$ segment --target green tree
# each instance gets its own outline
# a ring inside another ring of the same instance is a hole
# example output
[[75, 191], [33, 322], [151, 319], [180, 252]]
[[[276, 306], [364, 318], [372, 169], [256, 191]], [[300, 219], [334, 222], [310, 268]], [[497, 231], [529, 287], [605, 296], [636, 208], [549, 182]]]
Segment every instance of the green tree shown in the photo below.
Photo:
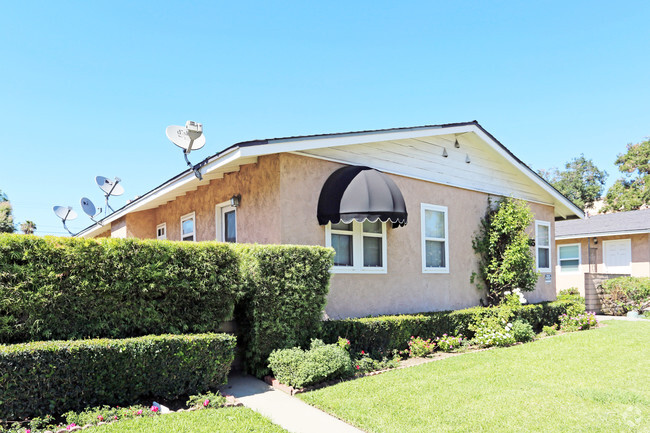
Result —
[[0, 233], [13, 233], [15, 230], [12, 212], [12, 208], [7, 196], [0, 189]]
[[504, 292], [518, 288], [522, 291], [530, 291], [534, 289], [539, 276], [534, 267], [535, 263], [529, 237], [526, 232], [534, 219], [532, 212], [524, 201], [511, 198], [504, 198], [494, 203], [488, 201], [488, 208], [485, 216], [481, 221], [478, 233], [473, 237], [472, 244], [474, 249], [479, 258], [479, 273], [472, 273], [471, 282], [476, 284], [479, 289], [486, 290], [487, 294], [487, 304], [496, 305], [505, 297]]
[[549, 170], [541, 170], [537, 172], [543, 177], [560, 192], [580, 208], [584, 209], [591, 206], [603, 193], [604, 187], [608, 174], [597, 167], [591, 159], [586, 159], [583, 154], [573, 159], [565, 164], [565, 170], [561, 171], [556, 168]]
[[20, 224], [20, 229], [24, 234], [28, 234], [29, 235], [34, 234], [34, 232], [37, 228], [36, 224], [32, 221], [30, 220], [26, 220], [26, 221]]
[[605, 204], [600, 212], [617, 211], [626, 211], [635, 210], [645, 205], [650, 205], [650, 139], [636, 144], [628, 144], [626, 154], [619, 154], [615, 163], [620, 171], [624, 174], [624, 177], [619, 179], [608, 189], [605, 199]]

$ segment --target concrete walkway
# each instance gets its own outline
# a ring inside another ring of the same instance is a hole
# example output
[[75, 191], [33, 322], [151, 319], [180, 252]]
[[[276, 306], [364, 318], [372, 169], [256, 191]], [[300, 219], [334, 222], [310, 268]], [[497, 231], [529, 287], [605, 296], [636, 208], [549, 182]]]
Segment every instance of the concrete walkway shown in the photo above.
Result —
[[597, 320], [600, 321], [612, 320], [633, 321], [640, 321], [649, 322], [650, 324], [650, 320], [644, 318], [644, 317], [640, 316], [637, 318], [632, 318], [625, 316], [620, 316], [600, 315], [596, 315]]
[[237, 375], [231, 375], [224, 391], [234, 396], [245, 406], [265, 416], [275, 423], [292, 433], [364, 433], [363, 431], [353, 427], [330, 415], [280, 391], [275, 390], [262, 381], [251, 376]]

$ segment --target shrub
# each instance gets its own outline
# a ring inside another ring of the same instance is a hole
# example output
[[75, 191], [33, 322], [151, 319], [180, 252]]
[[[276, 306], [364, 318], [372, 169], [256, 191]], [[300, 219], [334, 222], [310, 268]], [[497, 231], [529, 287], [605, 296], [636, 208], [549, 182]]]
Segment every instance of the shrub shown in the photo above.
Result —
[[191, 408], [219, 408], [224, 406], [226, 399], [217, 391], [215, 392], [209, 392], [191, 396], [187, 401], [186, 405]]
[[360, 357], [356, 359], [353, 363], [356, 373], [365, 374], [374, 371], [399, 367], [401, 358], [397, 353], [391, 358], [385, 357], [385, 356], [380, 359], [372, 359], [368, 353], [362, 352]]
[[14, 419], [82, 409], [103, 404], [120, 405], [129, 404], [145, 396], [173, 399], [181, 395], [202, 392], [225, 383], [234, 355], [235, 337], [223, 334], [201, 334], [181, 336], [168, 335], [143, 337], [120, 340], [99, 339], [89, 340], [39, 342], [11, 345], [0, 345], [0, 402], [0, 419]]
[[629, 311], [641, 311], [645, 308], [650, 307], [650, 277], [618, 277], [606, 281], [601, 284], [603, 291], [610, 296], [612, 301], [621, 308], [623, 314]]
[[523, 343], [531, 341], [535, 338], [535, 333], [532, 327], [529, 323], [522, 320], [517, 320], [513, 322], [511, 331], [514, 338], [516, 342], [521, 342]]
[[513, 315], [512, 309], [505, 307], [489, 307], [475, 313], [473, 321], [469, 327], [475, 334], [472, 341], [476, 344], [487, 347], [496, 346], [506, 346], [511, 345], [516, 341], [511, 330], [512, 326], [510, 320]]
[[481, 221], [479, 231], [472, 240], [473, 249], [479, 257], [479, 273], [473, 273], [470, 281], [477, 284], [478, 288], [486, 291], [487, 304], [496, 305], [503, 299], [505, 291], [511, 291], [518, 287], [521, 291], [532, 291], [538, 279], [538, 274], [535, 270], [533, 253], [530, 247], [530, 241], [526, 231], [534, 219], [532, 212], [525, 201], [511, 198], [503, 198], [495, 203], [488, 202], [488, 208], [485, 216]]
[[311, 338], [319, 335], [323, 313], [329, 288], [330, 268], [333, 262], [333, 249], [320, 247], [280, 245], [276, 246], [260, 245], [237, 245], [233, 247], [242, 258], [241, 272], [244, 283], [245, 295], [236, 308], [236, 315], [241, 328], [241, 338], [245, 348], [244, 357], [244, 366], [248, 372], [259, 377], [268, 374], [267, 361], [270, 353], [275, 349], [282, 349], [296, 346], [303, 347], [307, 346]]
[[557, 324], [555, 324], [551, 326], [545, 326], [543, 327], [543, 331], [546, 335], [550, 336], [558, 334], [557, 333]]
[[120, 338], [139, 336], [147, 334], [216, 332], [222, 323], [231, 318], [240, 287], [238, 258], [228, 245], [214, 242], [193, 243], [130, 239], [88, 239], [27, 236], [0, 234], [0, 344], [57, 339], [62, 340], [103, 337]]
[[560, 323], [560, 329], [566, 332], [570, 332], [582, 330], [586, 330], [596, 326], [598, 323], [594, 313], [587, 313], [576, 316], [570, 316], [565, 314], [559, 317]]
[[66, 425], [70, 425], [74, 424], [80, 426], [84, 426], [90, 424], [95, 425], [101, 422], [107, 422], [126, 419], [160, 415], [159, 412], [152, 411], [151, 407], [140, 405], [135, 405], [124, 407], [113, 407], [105, 405], [100, 407], [87, 408], [79, 412], [70, 411], [64, 415]]
[[425, 340], [419, 337], [412, 336], [408, 343], [409, 349], [409, 357], [425, 357], [435, 351], [436, 343], [430, 339]]
[[[474, 319], [474, 313], [487, 310], [481, 306], [460, 310], [424, 313], [408, 315], [381, 316], [353, 319], [331, 320], [323, 322], [323, 340], [332, 343], [336, 342], [340, 336], [351, 342], [353, 352], [358, 352], [362, 350], [372, 353], [389, 353], [394, 350], [403, 351], [408, 349], [408, 342], [411, 336], [419, 335], [425, 338], [434, 338], [443, 334], [454, 335], [462, 335], [471, 339], [475, 333], [468, 328]], [[537, 304], [530, 304], [512, 309], [514, 320], [521, 319], [531, 324], [536, 331], [541, 331], [543, 326], [558, 323], [558, 317], [576, 304], [571, 301], [556, 301]]]
[[320, 340], [314, 339], [311, 344], [310, 349], [305, 351], [297, 347], [288, 349], [274, 350], [269, 357], [269, 367], [272, 371], [276, 379], [285, 384], [299, 388], [330, 380], [348, 377], [353, 374], [352, 364], [349, 353], [335, 344], [326, 345]]
[[463, 339], [462, 335], [456, 336], [450, 336], [445, 334], [441, 337], [437, 337], [436, 340], [437, 347], [441, 350], [445, 352], [451, 352], [460, 348], [463, 343]]

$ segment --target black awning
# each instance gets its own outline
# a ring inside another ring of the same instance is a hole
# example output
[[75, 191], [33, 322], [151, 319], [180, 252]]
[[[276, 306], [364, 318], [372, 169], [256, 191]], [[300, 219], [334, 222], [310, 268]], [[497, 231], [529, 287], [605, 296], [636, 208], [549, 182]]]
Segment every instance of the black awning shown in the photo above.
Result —
[[374, 222], [378, 220], [384, 222], [391, 221], [394, 227], [407, 225], [407, 213], [405, 203], [401, 192], [392, 179], [377, 170], [362, 166], [345, 166], [333, 172], [323, 185], [319, 198], [317, 216], [320, 225], [325, 225], [329, 222], [336, 223], [342, 221], [347, 224], [353, 220], [360, 222], [367, 220]]

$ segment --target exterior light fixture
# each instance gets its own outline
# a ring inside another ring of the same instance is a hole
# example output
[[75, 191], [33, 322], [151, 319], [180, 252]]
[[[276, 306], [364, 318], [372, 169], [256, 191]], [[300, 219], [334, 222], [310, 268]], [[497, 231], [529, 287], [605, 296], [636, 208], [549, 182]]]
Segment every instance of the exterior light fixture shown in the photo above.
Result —
[[596, 237], [594, 237], [594, 245], [597, 245], [598, 243], [598, 238]]
[[239, 194], [235, 195], [233, 195], [230, 199], [230, 203], [232, 207], [239, 207], [241, 200], [241, 195]]
[[447, 148], [443, 148], [443, 151], [442, 156], [446, 158], [447, 156], [448, 158], [448, 153], [446, 149]]

